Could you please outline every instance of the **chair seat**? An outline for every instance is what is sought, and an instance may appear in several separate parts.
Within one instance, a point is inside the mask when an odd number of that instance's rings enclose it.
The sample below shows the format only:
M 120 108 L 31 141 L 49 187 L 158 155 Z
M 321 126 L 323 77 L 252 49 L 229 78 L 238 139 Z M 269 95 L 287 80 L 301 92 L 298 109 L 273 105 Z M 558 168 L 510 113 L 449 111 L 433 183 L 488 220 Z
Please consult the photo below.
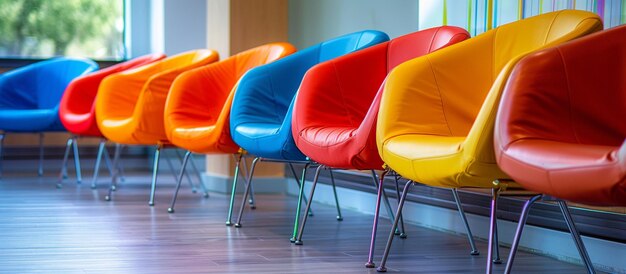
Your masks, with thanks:
M 90 112 L 88 113 L 66 113 L 63 118 L 66 126 L 72 126 L 72 133 L 77 134 L 82 136 L 99 137 L 103 136 L 97 127 L 97 123 L 95 117 L 95 112 Z
M 302 130 L 299 137 L 300 143 L 297 145 L 303 150 L 308 152 L 310 157 L 323 164 L 337 168 L 350 169 L 359 169 L 363 170 L 372 169 L 382 169 L 383 163 L 379 156 L 375 144 L 367 145 L 368 141 L 368 134 L 359 134 L 359 128 L 352 127 L 332 126 L 327 127 L 313 127 Z
M 33 132 L 56 131 L 65 131 L 65 130 L 58 117 L 58 108 L 52 109 L 43 109 L 21 110 L 0 110 L 0 129 L 7 132 Z
M 490 164 L 483 161 L 477 161 L 467 156 L 463 149 L 463 145 L 466 139 L 465 137 L 451 137 L 408 134 L 390 138 L 383 146 L 382 156 L 387 163 L 393 163 L 394 170 L 400 174 L 419 182 L 434 186 L 455 188 L 464 187 L 492 188 L 492 178 L 509 178 L 499 170 L 495 162 Z M 514 188 L 518 185 L 509 185 Z
M 232 134 L 236 142 L 246 149 L 247 152 L 259 157 L 274 159 L 278 159 L 296 161 L 302 161 L 306 160 L 306 156 L 301 153 L 295 146 L 290 130 L 285 130 L 282 124 L 270 123 L 246 123 L 235 126 L 235 130 L 236 134 Z
M 148 130 L 140 130 L 139 122 L 137 117 L 109 117 L 100 121 L 100 125 L 104 127 L 102 131 L 107 138 L 112 141 L 118 143 L 130 145 L 153 145 L 159 143 L 168 144 L 167 140 L 163 139 L 162 135 L 156 134 L 150 134 Z
M 245 124 L 237 125 L 236 129 L 238 132 L 240 134 L 251 139 L 259 139 L 269 137 L 278 133 L 282 124 L 264 123 L 247 123 Z
M 601 206 L 618 205 L 625 206 L 626 202 L 622 197 L 626 197 L 626 146 L 619 147 L 595 145 L 585 145 L 535 139 L 523 139 L 510 144 L 505 152 L 501 155 L 500 164 L 512 177 L 519 178 L 521 183 L 528 189 L 538 191 L 564 199 L 576 201 L 582 203 Z
M 219 127 L 213 124 L 199 125 L 201 124 L 192 124 L 188 125 L 179 125 L 169 133 L 169 140 L 175 144 L 185 144 L 184 148 L 195 153 L 207 154 L 218 153 L 236 153 L 239 149 L 239 147 L 233 144 L 232 141 L 224 141 L 224 136 L 228 134 L 222 133 L 223 127 Z

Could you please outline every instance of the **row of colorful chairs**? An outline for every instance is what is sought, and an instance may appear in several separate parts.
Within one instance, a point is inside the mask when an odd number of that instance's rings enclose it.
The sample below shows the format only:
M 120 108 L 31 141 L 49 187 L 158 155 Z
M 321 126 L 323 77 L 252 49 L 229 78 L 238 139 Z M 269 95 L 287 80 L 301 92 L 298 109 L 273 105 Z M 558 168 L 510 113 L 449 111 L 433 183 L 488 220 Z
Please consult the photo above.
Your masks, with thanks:
M 255 155 L 247 177 L 236 227 L 241 227 L 242 214 L 248 199 L 256 165 L 262 161 L 287 162 L 300 187 L 291 242 L 300 244 L 321 170 L 343 169 L 371 170 L 378 194 L 367 267 L 374 267 L 373 253 L 381 200 L 392 211 L 383 186 L 385 174 L 392 172 L 409 179 L 399 197 L 398 210 L 389 214 L 393 223 L 379 270 L 386 271 L 386 262 L 394 235 L 405 236 L 402 226 L 402 209 L 411 186 L 416 183 L 451 188 L 467 230 L 473 254 L 478 254 L 457 194 L 456 188 L 486 188 L 493 189 L 487 271 L 491 272 L 493 263 L 500 263 L 496 221 L 498 196 L 507 194 L 507 189 L 523 188 L 537 192 L 525 205 L 505 272 L 509 273 L 529 208 L 535 201 L 549 196 L 559 204 L 588 272 L 593 273 L 593 267 L 563 199 L 595 205 L 624 205 L 626 145 L 622 145 L 626 130 L 618 121 L 625 108 L 624 79 L 620 74 L 624 66 L 626 26 L 580 38 L 603 29 L 601 19 L 592 13 L 567 10 L 532 17 L 502 26 L 471 39 L 465 30 L 454 27 L 441 27 L 417 32 L 391 40 L 382 32 L 365 31 L 344 36 L 298 51 L 286 43 L 268 44 L 219 61 L 214 51 L 202 50 L 167 58 L 162 55 L 148 56 L 79 78 L 71 83 L 61 101 L 61 121 L 74 135 L 102 137 L 122 145 L 156 145 L 155 159 L 149 204 L 153 206 L 160 152 L 164 147 L 178 147 L 188 150 L 176 186 L 177 194 L 190 153 L 236 154 L 237 162 L 227 222 L 231 226 L 235 194 L 243 156 Z M 5 101 L 12 102 L 26 96 L 23 88 L 11 91 L 12 99 L 6 99 L 4 85 L 0 85 L 0 129 L 7 131 L 43 131 L 4 127 Z M 303 214 L 304 186 L 307 168 L 316 166 L 313 183 Z M 111 198 L 119 168 L 119 152 L 116 148 L 113 164 L 113 177 L 107 198 Z M 296 174 L 293 164 L 303 164 L 301 177 Z M 338 220 L 342 219 L 335 190 Z M 101 141 L 97 163 L 104 147 Z M 175 194 L 169 212 L 174 212 Z

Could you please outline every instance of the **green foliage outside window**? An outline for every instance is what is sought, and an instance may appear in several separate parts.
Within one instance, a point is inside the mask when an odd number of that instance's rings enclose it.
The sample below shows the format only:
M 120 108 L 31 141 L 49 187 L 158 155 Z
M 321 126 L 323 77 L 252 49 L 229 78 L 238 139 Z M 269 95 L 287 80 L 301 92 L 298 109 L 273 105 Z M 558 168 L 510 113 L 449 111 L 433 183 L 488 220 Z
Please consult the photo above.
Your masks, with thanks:
M 100 60 L 119 60 L 124 58 L 124 29 L 123 0 L 0 0 L 0 57 L 9 58 L 46 58 L 54 56 L 76 56 L 87 57 Z

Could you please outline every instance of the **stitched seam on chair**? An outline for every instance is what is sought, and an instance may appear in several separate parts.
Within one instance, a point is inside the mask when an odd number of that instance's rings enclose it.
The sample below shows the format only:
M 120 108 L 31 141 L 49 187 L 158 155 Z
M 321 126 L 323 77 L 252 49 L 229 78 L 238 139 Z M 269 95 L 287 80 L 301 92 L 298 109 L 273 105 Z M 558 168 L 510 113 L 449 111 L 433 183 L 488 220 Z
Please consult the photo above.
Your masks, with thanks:
M 351 116 L 347 107 L 348 105 L 345 99 L 344 93 L 342 89 L 341 83 L 338 75 L 338 71 L 336 66 L 336 62 L 332 62 L 333 69 L 335 73 L 334 74 L 341 99 L 342 103 L 344 107 L 341 109 L 345 110 L 346 115 L 348 119 L 349 124 L 354 127 L 354 122 Z
M 568 98 L 569 102 L 568 107 L 570 123 L 570 127 L 575 138 L 578 143 L 582 143 L 574 127 L 574 120 L 572 106 L 572 98 L 570 80 L 569 82 L 570 77 L 569 76 L 566 68 L 565 67 L 565 61 L 564 57 L 560 48 L 556 48 L 556 52 L 558 53 L 562 63 L 562 68 L 566 79 Z
M 563 11 L 560 11 L 560 12 L 556 14 L 552 20 L 552 21 L 548 27 L 548 30 L 544 39 L 544 46 L 547 42 L 547 40 L 553 27 L 554 23 L 559 15 L 561 15 Z
M 576 25 L 575 29 L 579 29 L 577 28 L 584 22 L 590 20 L 599 21 L 595 18 L 587 18 L 582 20 Z M 584 33 L 587 34 L 591 33 L 595 30 L 596 31 L 602 30 L 602 26 L 600 29 L 594 29 L 590 31 L 589 30 Z
M 356 51 L 359 47 L 360 42 L 364 34 L 365 33 L 361 33 L 358 38 L 357 41 L 356 45 L 355 43 L 354 51 Z
M 320 147 L 325 147 L 327 148 L 337 146 L 342 144 L 352 139 L 353 139 L 353 137 L 349 137 L 339 142 L 334 143 L 330 145 L 323 145 L 325 146 L 319 145 L 314 143 L 309 141 L 310 140 L 303 138 L 301 138 L 299 139 L 313 146 Z M 314 128 L 316 127 L 309 127 L 305 129 Z
M 431 40 L 429 44 L 428 51 L 429 52 L 433 51 L 432 50 L 432 48 L 435 38 L 437 35 L 441 28 L 437 28 L 435 32 L 431 37 Z
M 433 66 L 428 56 L 426 56 L 426 60 L 428 61 L 430 68 L 432 74 L 435 81 L 436 87 L 437 85 L 437 90 L 439 94 L 442 110 L 443 115 L 446 122 L 446 126 L 448 127 L 450 135 L 452 135 L 451 129 L 445 112 L 445 109 L 441 92 L 437 79 L 436 75 L 434 71 Z

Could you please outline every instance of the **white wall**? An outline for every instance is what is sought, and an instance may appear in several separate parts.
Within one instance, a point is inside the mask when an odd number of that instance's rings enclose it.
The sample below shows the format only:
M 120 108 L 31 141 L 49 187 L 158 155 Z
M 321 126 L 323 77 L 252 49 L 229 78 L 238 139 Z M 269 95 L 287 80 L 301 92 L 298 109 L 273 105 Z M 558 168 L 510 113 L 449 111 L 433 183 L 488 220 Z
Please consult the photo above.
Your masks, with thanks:
M 190 50 L 202 48 L 206 48 L 207 34 L 207 0 L 164 0 L 164 45 L 165 53 L 170 55 Z
M 303 48 L 343 34 L 366 29 L 374 29 L 386 32 L 392 38 L 418 30 L 418 0 L 395 0 L 391 1 L 373 0 L 289 0 L 289 41 L 299 48 Z
M 129 5 L 130 19 L 130 48 L 129 57 L 135 57 L 154 52 L 164 52 L 169 55 L 175 54 L 189 50 L 202 48 L 206 48 L 207 34 L 207 0 L 132 0 Z

